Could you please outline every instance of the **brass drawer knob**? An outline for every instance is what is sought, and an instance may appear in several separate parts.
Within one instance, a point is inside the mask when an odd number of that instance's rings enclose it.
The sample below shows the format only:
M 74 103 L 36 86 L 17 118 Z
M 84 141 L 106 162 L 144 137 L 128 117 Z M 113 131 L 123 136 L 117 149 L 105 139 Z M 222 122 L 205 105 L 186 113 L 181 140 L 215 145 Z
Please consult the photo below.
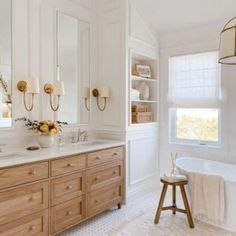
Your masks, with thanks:
M 118 156 L 118 153 L 116 152 L 112 154 L 115 156 Z
M 72 163 L 69 163 L 68 162 L 67 167 L 73 167 L 76 166 Z
M 117 195 L 116 192 L 113 192 L 113 195 L 116 196 Z
M 70 185 L 65 188 L 68 190 L 72 189 L 72 186 Z
M 36 226 L 30 226 L 29 229 L 29 231 L 34 231 L 36 228 Z
M 99 180 L 99 177 L 97 175 L 94 179 L 95 181 Z
M 98 156 L 97 155 L 96 160 L 101 160 L 101 158 L 102 157 Z
M 98 203 L 98 200 L 94 200 L 95 203 Z
M 113 175 L 118 174 L 118 171 L 114 171 L 113 174 Z
M 68 216 L 72 214 L 72 213 L 73 212 L 69 211 L 65 214 Z
M 34 200 L 33 196 L 32 198 L 31 196 L 28 201 L 31 202 Z
M 32 170 L 28 173 L 31 175 L 36 175 L 37 174 L 36 170 Z

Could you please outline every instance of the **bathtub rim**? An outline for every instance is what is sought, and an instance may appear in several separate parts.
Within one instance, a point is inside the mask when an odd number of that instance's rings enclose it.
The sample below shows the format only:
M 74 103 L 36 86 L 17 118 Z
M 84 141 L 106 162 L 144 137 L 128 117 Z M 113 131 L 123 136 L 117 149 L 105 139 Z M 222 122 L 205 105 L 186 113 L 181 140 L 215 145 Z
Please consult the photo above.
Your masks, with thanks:
M 201 170 L 190 170 L 183 167 L 178 164 L 178 161 L 183 160 L 198 160 L 212 163 L 219 164 L 223 164 L 225 166 L 234 166 L 236 170 L 236 164 L 229 163 L 218 161 L 212 160 L 196 157 L 188 157 L 184 156 L 176 159 L 176 165 L 177 169 L 183 170 L 184 172 L 191 173 L 198 173 L 208 175 L 222 176 L 225 182 L 236 183 L 236 178 L 234 179 L 227 178 L 223 175 L 225 174 L 218 175 L 220 174 L 209 173 L 205 171 Z

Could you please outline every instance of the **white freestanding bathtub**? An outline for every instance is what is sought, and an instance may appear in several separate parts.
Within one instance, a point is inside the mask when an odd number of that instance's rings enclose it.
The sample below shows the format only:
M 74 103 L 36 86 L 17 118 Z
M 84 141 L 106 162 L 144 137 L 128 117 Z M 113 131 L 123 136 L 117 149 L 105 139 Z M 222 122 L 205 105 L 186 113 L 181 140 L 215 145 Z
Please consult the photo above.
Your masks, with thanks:
M 236 232 L 236 165 L 223 163 L 219 162 L 190 157 L 182 157 L 178 159 L 177 158 L 176 163 L 177 167 L 180 173 L 186 175 L 188 178 L 191 172 L 218 175 L 223 177 L 225 181 L 225 204 L 226 208 L 225 215 L 225 222 L 219 226 L 228 230 Z

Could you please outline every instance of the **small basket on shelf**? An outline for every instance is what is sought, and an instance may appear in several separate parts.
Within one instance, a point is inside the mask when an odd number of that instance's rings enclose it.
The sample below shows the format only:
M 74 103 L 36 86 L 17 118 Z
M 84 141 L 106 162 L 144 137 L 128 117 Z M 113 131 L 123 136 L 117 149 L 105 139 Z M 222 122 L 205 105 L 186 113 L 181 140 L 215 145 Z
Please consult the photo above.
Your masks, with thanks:
M 152 112 L 150 107 L 145 105 L 133 105 L 132 108 L 132 122 L 133 124 L 140 123 L 149 123 L 153 121 L 153 117 Z

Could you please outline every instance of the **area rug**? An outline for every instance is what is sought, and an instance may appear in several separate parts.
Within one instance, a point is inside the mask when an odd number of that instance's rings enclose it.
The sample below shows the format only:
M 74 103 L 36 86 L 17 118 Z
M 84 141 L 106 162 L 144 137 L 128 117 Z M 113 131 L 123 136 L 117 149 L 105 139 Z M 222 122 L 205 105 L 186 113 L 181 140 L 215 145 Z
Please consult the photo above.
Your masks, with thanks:
M 203 223 L 195 220 L 195 228 L 193 229 L 189 228 L 187 220 L 186 215 L 182 214 L 173 215 L 170 211 L 163 212 L 160 221 L 158 225 L 153 224 L 155 213 L 154 209 L 146 209 L 145 214 L 137 215 L 134 218 L 130 219 L 109 231 L 106 236 L 235 236 L 236 233 L 229 232 Z

